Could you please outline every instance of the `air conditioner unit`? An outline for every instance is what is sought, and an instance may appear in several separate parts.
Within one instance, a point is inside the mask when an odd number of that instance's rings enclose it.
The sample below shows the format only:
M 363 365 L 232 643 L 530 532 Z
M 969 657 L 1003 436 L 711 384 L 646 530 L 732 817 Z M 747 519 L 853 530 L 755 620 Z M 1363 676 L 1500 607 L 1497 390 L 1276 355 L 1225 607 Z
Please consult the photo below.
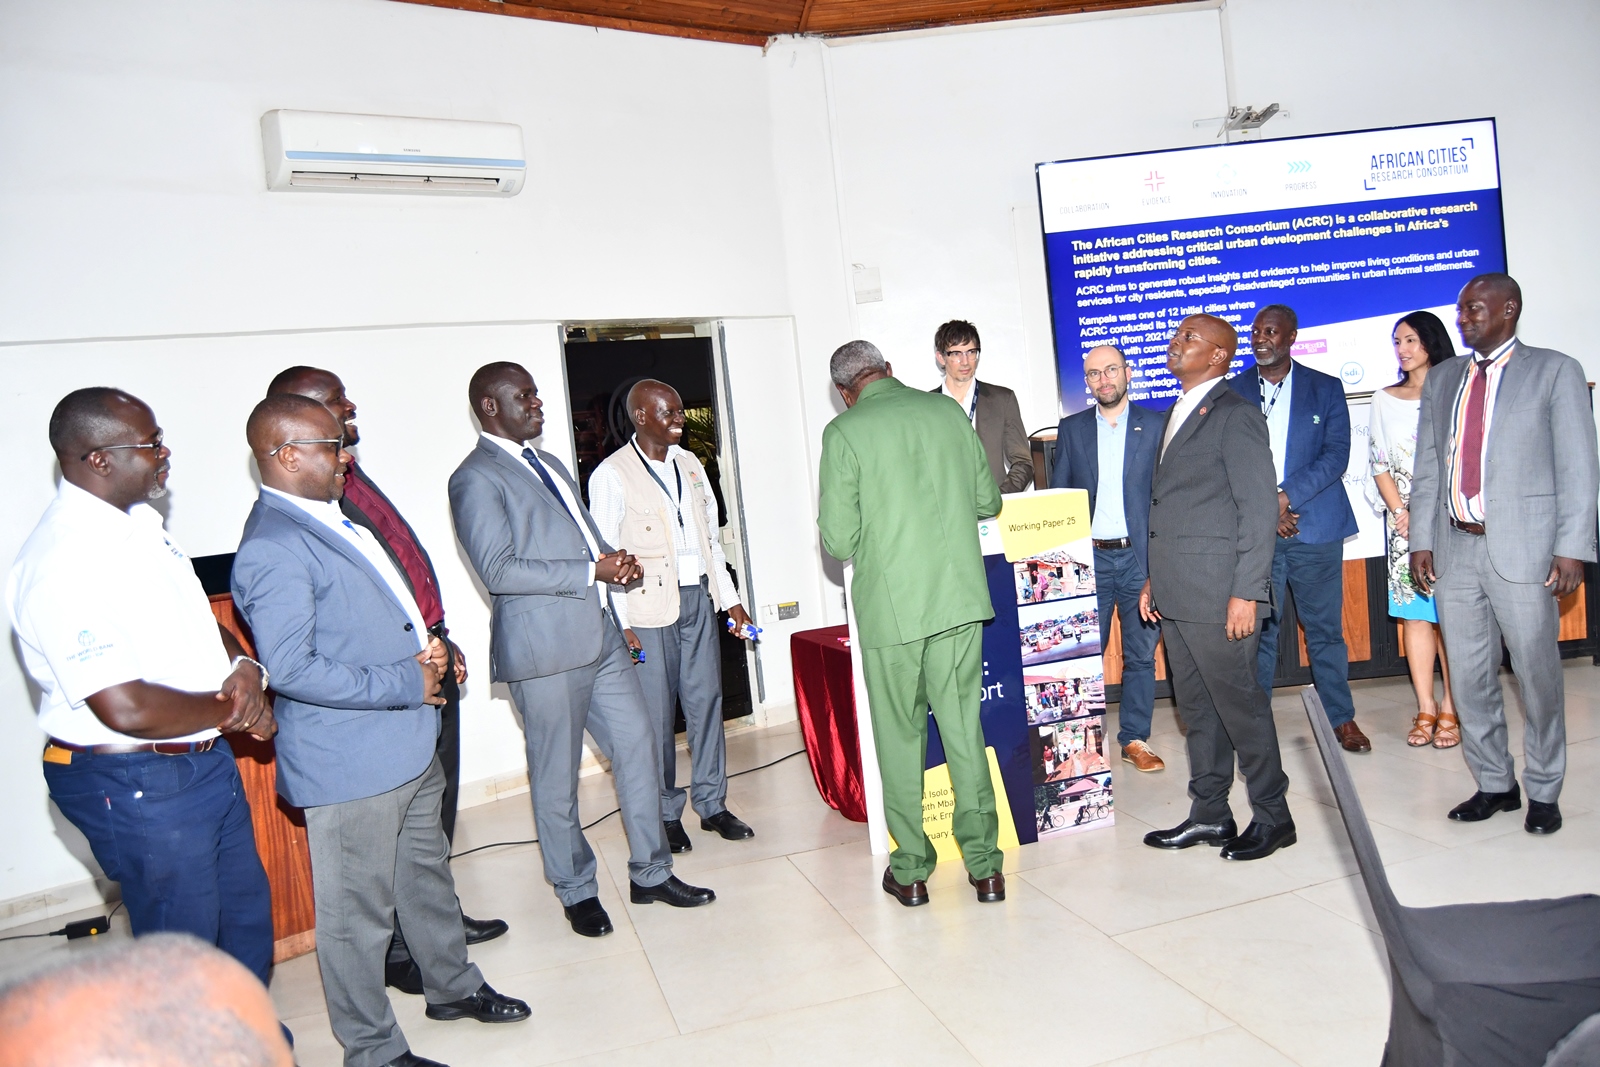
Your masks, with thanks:
M 268 190 L 369 192 L 509 196 L 519 193 L 526 176 L 521 126 L 505 123 L 283 110 L 272 110 L 261 117 Z

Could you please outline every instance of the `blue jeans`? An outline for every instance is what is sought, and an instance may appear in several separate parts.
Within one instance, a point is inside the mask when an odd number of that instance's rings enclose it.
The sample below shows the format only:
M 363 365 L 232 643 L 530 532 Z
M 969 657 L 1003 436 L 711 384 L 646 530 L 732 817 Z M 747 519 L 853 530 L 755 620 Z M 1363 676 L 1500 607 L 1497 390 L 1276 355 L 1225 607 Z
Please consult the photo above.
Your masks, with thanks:
M 266 984 L 274 947 L 269 885 L 255 846 L 250 809 L 230 747 L 221 738 L 209 752 L 180 755 L 149 753 L 98 755 L 74 752 L 71 764 L 43 763 L 44 774 L 56 807 L 87 837 L 95 858 L 108 877 L 119 882 L 134 936 L 160 931 L 188 932 L 232 955 Z
M 1348 680 L 1348 650 L 1342 631 L 1343 583 L 1343 547 L 1340 541 L 1323 544 L 1305 544 L 1297 538 L 1279 538 L 1276 542 L 1272 571 L 1275 602 L 1272 614 L 1263 620 L 1257 661 L 1259 682 L 1270 695 L 1277 663 L 1279 635 L 1286 584 L 1293 592 L 1297 616 L 1304 629 L 1313 682 L 1322 700 L 1331 725 L 1336 727 L 1354 719 L 1353 701 Z
M 1105 550 L 1093 550 L 1102 649 L 1107 647 L 1113 605 L 1120 612 L 1123 665 L 1119 713 L 1118 746 L 1125 746 L 1134 740 L 1147 741 L 1150 735 L 1154 694 L 1154 651 L 1160 635 L 1160 628 L 1141 620 L 1138 605 L 1139 596 L 1147 576 L 1133 548 Z

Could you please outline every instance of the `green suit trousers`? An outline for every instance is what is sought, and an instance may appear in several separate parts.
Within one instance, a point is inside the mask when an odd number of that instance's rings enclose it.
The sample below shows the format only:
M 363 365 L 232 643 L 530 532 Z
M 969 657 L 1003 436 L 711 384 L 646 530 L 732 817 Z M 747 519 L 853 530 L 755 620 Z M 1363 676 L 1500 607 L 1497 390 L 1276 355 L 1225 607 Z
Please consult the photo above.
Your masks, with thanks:
M 896 879 L 904 886 L 929 877 L 936 863 L 936 850 L 923 828 L 923 799 L 927 741 L 927 710 L 930 703 L 946 754 L 955 798 L 953 830 L 968 871 L 979 880 L 1001 871 L 1003 857 L 997 845 L 998 818 L 980 719 L 982 684 L 982 623 L 972 622 L 912 642 L 861 650 L 882 784 L 886 822 L 897 844 L 889 863 Z

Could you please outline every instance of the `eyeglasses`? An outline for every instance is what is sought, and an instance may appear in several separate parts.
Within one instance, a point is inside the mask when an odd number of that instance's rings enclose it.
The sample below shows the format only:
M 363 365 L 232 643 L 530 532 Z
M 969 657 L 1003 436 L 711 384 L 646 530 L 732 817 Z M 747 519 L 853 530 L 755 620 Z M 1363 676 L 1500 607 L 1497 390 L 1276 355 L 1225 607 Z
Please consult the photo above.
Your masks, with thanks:
M 342 437 L 337 439 L 296 439 L 285 441 L 268 453 L 268 457 L 274 457 L 284 448 L 291 445 L 299 446 L 326 444 L 334 446 L 336 451 L 343 449 L 345 442 Z
M 981 350 L 977 349 L 973 349 L 969 351 L 953 350 L 948 350 L 943 353 L 946 359 L 955 359 L 962 360 L 979 358 L 981 354 Z
M 158 432 L 153 442 L 130 444 L 116 444 L 94 447 L 80 457 L 80 461 L 86 461 L 89 456 L 96 452 L 119 450 L 136 450 L 147 449 L 157 452 L 163 447 L 163 434 Z
M 1093 383 L 1099 381 L 1102 377 L 1111 378 L 1123 374 L 1126 370 L 1126 366 L 1109 367 L 1105 371 L 1095 370 L 1085 370 L 1084 375 L 1086 382 Z

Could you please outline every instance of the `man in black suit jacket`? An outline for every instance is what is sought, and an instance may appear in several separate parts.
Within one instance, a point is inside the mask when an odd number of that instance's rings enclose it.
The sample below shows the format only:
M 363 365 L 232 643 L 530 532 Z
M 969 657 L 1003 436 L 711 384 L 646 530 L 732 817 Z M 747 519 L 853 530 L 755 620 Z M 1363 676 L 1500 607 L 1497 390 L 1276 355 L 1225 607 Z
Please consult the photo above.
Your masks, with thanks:
M 1124 760 L 1143 773 L 1163 770 L 1164 762 L 1148 747 L 1154 698 L 1154 654 L 1160 627 L 1141 618 L 1137 601 L 1148 575 L 1147 555 L 1151 482 L 1164 421 L 1161 414 L 1128 400 L 1129 368 L 1121 350 L 1110 345 L 1093 348 L 1084 358 L 1084 378 L 1096 401 L 1094 407 L 1066 417 L 1059 424 L 1050 487 L 1086 489 L 1089 493 L 1095 576 L 1102 647 L 1107 647 L 1113 607 L 1120 614 L 1123 663 L 1120 698 L 1118 742 Z M 1102 480 L 1111 491 L 1100 495 Z
M 956 400 L 971 421 L 983 445 L 992 474 L 1002 493 L 1021 492 L 1035 484 L 1031 449 L 1015 393 L 1008 388 L 976 380 L 976 373 L 980 354 L 980 341 L 975 325 L 961 320 L 953 320 L 940 326 L 935 335 L 935 360 L 943 378 L 941 385 L 929 391 L 942 392 Z
M 1184 390 L 1169 413 L 1152 485 L 1149 542 L 1150 577 L 1141 595 L 1141 615 L 1161 623 L 1177 704 L 1188 730 L 1191 814 L 1180 826 L 1147 834 L 1146 845 L 1175 850 L 1203 843 L 1221 847 L 1223 859 L 1257 860 L 1297 841 L 1285 798 L 1288 782 L 1282 768 L 1269 695 L 1257 679 L 1258 620 L 1270 613 L 1272 567 L 1278 512 L 1276 481 L 1265 419 L 1258 408 L 1230 389 L 1224 378 L 1238 342 L 1233 326 L 1208 314 L 1184 318 L 1169 346 L 1168 368 Z M 1243 834 L 1238 833 L 1228 802 L 1236 754 L 1247 788 L 1254 818 Z
M 452 669 L 447 671 L 441 686 L 440 727 L 436 750 L 446 780 L 441 803 L 441 822 L 447 842 L 453 838 L 459 789 L 460 689 L 467 677 L 466 661 L 459 647 L 448 639 L 439 584 L 431 560 L 409 524 L 363 469 L 351 462 L 340 507 L 347 520 L 370 531 L 408 585 L 430 625 L 430 632 L 442 639 L 450 655 Z M 292 394 L 306 397 L 323 405 L 340 424 L 346 448 L 358 444 L 357 407 L 347 396 L 342 381 L 330 371 L 299 365 L 280 372 L 269 385 L 268 394 Z M 423 993 L 421 973 L 408 951 L 398 924 L 388 957 L 386 983 L 412 995 Z M 462 914 L 466 941 L 470 945 L 492 940 L 507 931 L 508 925 L 501 919 L 479 920 Z

